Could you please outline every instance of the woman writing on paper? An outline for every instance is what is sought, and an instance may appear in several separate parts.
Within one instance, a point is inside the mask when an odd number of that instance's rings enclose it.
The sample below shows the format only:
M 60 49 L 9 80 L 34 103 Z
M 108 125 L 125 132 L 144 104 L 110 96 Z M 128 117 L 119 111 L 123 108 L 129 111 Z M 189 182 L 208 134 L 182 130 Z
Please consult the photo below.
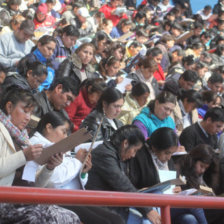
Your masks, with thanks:
M 82 164 L 87 156 L 87 152 L 85 149 L 81 149 L 76 153 L 75 157 L 72 157 L 70 152 L 66 153 L 63 158 L 63 162 L 58 166 L 54 170 L 53 174 L 49 178 L 45 185 L 40 187 L 54 188 L 65 189 L 83 189 L 87 181 L 88 177 L 88 171 L 92 168 L 91 157 L 90 153 L 81 174 L 81 178 L 79 180 L 79 174 L 81 171 Z M 66 138 L 72 129 L 71 123 L 62 113 L 58 112 L 49 112 L 43 116 L 38 125 L 36 131 L 34 135 L 30 140 L 33 144 L 37 142 L 42 144 L 44 148 L 58 142 L 63 139 Z M 72 206 L 73 207 L 68 206 L 67 208 L 75 212 L 85 224 L 90 224 L 94 223 L 101 224 L 122 224 L 120 217 L 110 212 L 103 208 L 96 207 L 92 207 Z M 39 183 L 35 181 L 35 185 L 39 185 Z M 42 167 L 39 167 L 38 170 L 42 170 Z
M 160 128 L 153 132 L 149 140 L 147 140 L 147 145 L 137 152 L 136 157 L 130 160 L 130 168 L 129 177 L 135 187 L 139 189 L 152 186 L 159 183 L 163 172 L 164 171 L 174 170 L 174 165 L 171 157 L 173 153 L 177 151 L 178 147 L 178 138 L 174 131 L 170 128 L 164 127 Z M 194 224 L 201 223 L 205 224 L 207 223 L 202 209 L 171 209 L 171 213 L 172 223 L 181 224 Z M 177 193 L 181 191 L 180 186 L 173 189 L 173 193 Z M 162 193 L 162 188 L 161 191 L 153 192 L 151 193 Z M 136 220 L 139 220 L 139 217 L 135 216 Z M 166 175 L 170 174 L 166 171 Z
M 25 128 L 30 120 L 30 117 L 36 105 L 35 100 L 30 91 L 13 86 L 12 88 L 8 89 L 2 96 L 0 107 L 0 145 L 1 143 L 0 152 L 0 186 L 11 186 L 17 169 L 25 165 L 26 161 L 34 160 L 39 157 L 42 151 L 42 145 L 39 144 L 31 145 Z M 51 206 L 47 205 L 25 205 L 27 206 L 0 203 L 0 214 L 1 220 L 3 220 L 7 223 L 13 223 L 17 222 L 22 223 L 30 223 L 37 224 L 41 223 L 58 224 L 62 223 L 77 224 L 81 223 L 77 215 L 68 210 L 59 207 L 54 205 Z M 57 166 L 61 161 L 60 155 L 56 155 L 52 157 L 43 169 L 51 173 L 55 166 Z

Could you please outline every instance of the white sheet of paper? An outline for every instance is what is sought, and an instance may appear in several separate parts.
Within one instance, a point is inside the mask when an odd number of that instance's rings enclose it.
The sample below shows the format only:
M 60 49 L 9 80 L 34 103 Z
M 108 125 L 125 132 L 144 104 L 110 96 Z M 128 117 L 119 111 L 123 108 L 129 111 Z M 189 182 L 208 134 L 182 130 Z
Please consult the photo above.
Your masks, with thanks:
M 164 181 L 175 179 L 177 174 L 176 175 L 176 171 L 160 170 L 159 171 L 159 177 L 161 182 L 166 182 Z M 169 188 L 162 193 L 166 194 L 173 194 L 173 190 L 175 187 L 175 185 L 171 185 L 170 188 Z
M 74 151 L 75 151 L 76 154 L 79 150 L 80 149 L 86 149 L 88 151 L 91 145 L 91 142 L 87 143 L 84 143 L 77 146 L 76 146 Z M 103 143 L 103 141 L 96 141 L 93 145 L 93 149 L 97 147 L 99 145 Z
M 24 180 L 32 182 L 35 182 L 36 173 L 38 168 L 39 164 L 37 164 L 37 163 L 33 161 L 28 161 L 30 162 L 27 162 L 24 168 L 22 178 Z
M 172 156 L 185 155 L 188 153 L 186 152 L 174 152 L 172 155 Z
M 120 90 L 122 92 L 120 93 L 125 93 L 125 87 L 130 84 L 132 84 L 130 83 L 134 80 L 128 78 L 124 78 L 122 82 L 116 85 L 116 89 Z

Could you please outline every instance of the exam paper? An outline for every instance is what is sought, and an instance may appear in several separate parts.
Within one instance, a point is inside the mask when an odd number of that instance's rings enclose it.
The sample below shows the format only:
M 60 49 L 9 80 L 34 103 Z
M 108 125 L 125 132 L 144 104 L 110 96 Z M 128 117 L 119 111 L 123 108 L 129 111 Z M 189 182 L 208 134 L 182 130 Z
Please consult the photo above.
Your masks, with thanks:
M 160 182 L 164 182 L 169 180 L 176 179 L 176 171 L 160 170 L 159 169 L 159 174 Z M 175 187 L 175 185 L 171 185 L 169 189 L 166 190 L 162 193 L 167 194 L 173 194 L 173 190 Z
M 121 93 L 125 93 L 125 87 L 130 84 L 132 84 L 130 83 L 134 80 L 128 78 L 124 78 L 122 82 L 116 85 L 116 89 L 118 89 Z

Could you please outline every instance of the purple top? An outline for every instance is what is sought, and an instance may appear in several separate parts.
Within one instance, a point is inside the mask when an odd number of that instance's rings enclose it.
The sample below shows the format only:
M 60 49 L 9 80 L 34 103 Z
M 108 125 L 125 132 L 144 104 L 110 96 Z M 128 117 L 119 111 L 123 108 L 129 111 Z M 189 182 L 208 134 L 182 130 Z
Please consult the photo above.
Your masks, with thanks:
M 132 123 L 135 125 L 140 129 L 143 134 L 146 140 L 148 138 L 148 134 L 147 129 L 144 124 L 140 121 L 138 120 L 136 120 Z

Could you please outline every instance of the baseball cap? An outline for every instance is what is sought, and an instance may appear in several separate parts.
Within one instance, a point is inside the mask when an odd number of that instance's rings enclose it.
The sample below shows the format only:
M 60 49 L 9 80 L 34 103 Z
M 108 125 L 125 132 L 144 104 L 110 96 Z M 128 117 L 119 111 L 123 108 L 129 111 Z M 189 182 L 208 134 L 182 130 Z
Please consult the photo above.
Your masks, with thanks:
M 20 26 L 20 30 L 22 30 L 26 33 L 30 35 L 33 35 L 35 30 L 35 26 L 32 20 L 28 19 L 28 20 L 23 21 Z
M 82 7 L 78 9 L 78 14 L 83 17 L 86 18 L 90 16 L 89 13 L 88 9 L 84 7 Z

